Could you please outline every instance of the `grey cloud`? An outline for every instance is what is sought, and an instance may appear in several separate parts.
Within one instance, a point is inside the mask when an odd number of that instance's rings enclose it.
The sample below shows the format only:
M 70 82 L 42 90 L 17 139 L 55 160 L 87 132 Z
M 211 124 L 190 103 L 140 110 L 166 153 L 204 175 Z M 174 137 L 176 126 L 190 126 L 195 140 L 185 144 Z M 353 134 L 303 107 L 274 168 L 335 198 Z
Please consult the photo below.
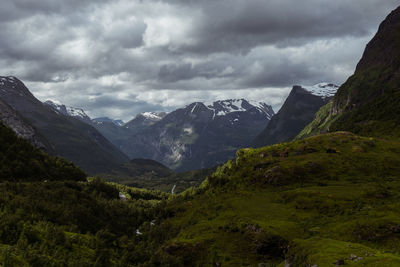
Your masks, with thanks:
M 113 118 L 118 118 L 127 121 L 133 118 L 135 114 L 142 112 L 153 111 L 165 111 L 166 109 L 162 106 L 132 99 L 120 99 L 116 98 L 111 95 L 103 95 L 97 97 L 90 102 L 84 101 L 80 103 L 74 103 L 77 105 L 83 106 L 85 110 L 89 110 L 90 116 L 94 118 L 103 116 L 106 114 Z
M 382 1 L 378 0 L 359 0 L 355 1 L 339 0 L 335 1 L 321 0 L 306 0 L 302 1 L 276 0 L 269 1 L 259 0 L 223 0 L 221 1 L 187 1 L 166 1 L 171 3 L 188 4 L 195 8 L 202 10 L 202 18 L 196 20 L 191 37 L 196 42 L 189 44 L 184 44 L 180 47 L 188 52 L 199 53 L 226 52 L 246 53 L 257 45 L 270 44 L 280 46 L 297 46 L 319 38 L 333 38 L 343 36 L 367 36 L 387 14 L 388 10 L 393 9 L 398 3 L 393 0 Z
M 21 0 L 2 0 L 0 12 L 0 67 L 4 75 L 15 75 L 32 85 L 32 89 L 43 101 L 47 98 L 58 99 L 69 105 L 82 106 L 97 116 L 106 115 L 128 118 L 140 111 L 169 109 L 202 98 L 210 100 L 214 97 L 245 97 L 256 90 L 254 97 L 262 97 L 277 107 L 293 84 L 310 84 L 323 81 L 341 83 L 351 74 L 368 40 L 377 28 L 379 22 L 399 4 L 394 0 L 338 0 L 334 1 L 322 0 L 199 0 L 117 0 L 45 0 L 41 1 Z

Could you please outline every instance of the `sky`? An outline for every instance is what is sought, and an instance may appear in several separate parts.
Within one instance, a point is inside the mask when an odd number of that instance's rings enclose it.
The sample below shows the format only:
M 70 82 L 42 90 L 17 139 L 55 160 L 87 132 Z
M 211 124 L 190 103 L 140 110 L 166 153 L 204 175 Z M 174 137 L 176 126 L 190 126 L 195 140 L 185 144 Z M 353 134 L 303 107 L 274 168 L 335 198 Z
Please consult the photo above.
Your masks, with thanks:
M 376 32 L 381 21 L 400 4 L 395 0 L 171 0 L 0 0 L 0 76 L 15 76 L 22 80 L 39 100 L 57 100 L 69 106 L 84 108 L 91 117 L 109 116 L 127 121 L 140 112 L 151 111 L 170 111 L 196 101 L 210 101 L 235 98 L 243 98 L 269 103 L 277 112 L 294 84 L 311 85 L 321 82 L 330 82 L 340 85 L 353 73 L 366 45 Z

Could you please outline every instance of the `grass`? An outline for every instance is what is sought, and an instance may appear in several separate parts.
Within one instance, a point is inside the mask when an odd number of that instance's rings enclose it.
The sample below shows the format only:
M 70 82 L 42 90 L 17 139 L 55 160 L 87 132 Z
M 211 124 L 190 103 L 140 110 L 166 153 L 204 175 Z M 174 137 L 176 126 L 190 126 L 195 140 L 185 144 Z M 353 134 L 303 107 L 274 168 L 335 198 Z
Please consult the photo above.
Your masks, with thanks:
M 253 266 L 260 264 L 267 266 L 282 266 L 285 259 L 293 262 L 295 266 L 308 266 L 313 263 L 322 266 L 332 266 L 334 262 L 343 259 L 349 266 L 395 266 L 399 263 L 400 231 L 400 153 L 400 142 L 361 137 L 345 132 L 338 132 L 314 137 L 296 142 L 281 144 L 259 149 L 247 149 L 239 151 L 236 159 L 225 164 L 204 182 L 201 188 L 191 197 L 182 195 L 170 202 L 169 207 L 175 215 L 161 223 L 169 225 L 175 234 L 163 246 L 164 252 L 192 265 Z

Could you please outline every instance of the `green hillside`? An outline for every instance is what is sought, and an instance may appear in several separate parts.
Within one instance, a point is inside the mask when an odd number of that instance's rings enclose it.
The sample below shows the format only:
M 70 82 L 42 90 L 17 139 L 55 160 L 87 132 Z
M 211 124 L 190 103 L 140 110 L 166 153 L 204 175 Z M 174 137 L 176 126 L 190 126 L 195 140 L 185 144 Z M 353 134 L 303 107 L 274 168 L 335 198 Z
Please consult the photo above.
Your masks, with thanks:
M 130 266 L 134 266 L 133 262 L 138 262 L 143 258 L 149 258 L 150 251 L 136 247 L 141 238 L 136 231 L 137 227 L 145 222 L 149 223 L 155 215 L 161 213 L 161 208 L 167 196 L 161 193 L 128 189 L 126 195 L 129 199 L 125 202 L 119 198 L 119 191 L 115 186 L 107 185 L 97 179 L 87 183 L 67 182 L 60 182 L 4 183 L 0 184 L 0 266 Z M 148 243 L 149 250 L 153 244 Z
M 86 176 L 83 172 L 70 162 L 60 158 L 50 156 L 35 148 L 27 141 L 21 138 L 17 137 L 13 131 L 0 123 L 0 181 L 33 181 L 56 180 L 75 180 L 77 181 L 84 180 Z
M 338 132 L 295 142 L 257 149 L 239 150 L 236 160 L 228 162 L 204 182 L 201 188 L 195 192 L 187 192 L 170 203 L 168 207 L 174 216 L 164 221 L 159 227 L 168 229 L 169 235 L 154 257 L 158 259 L 168 259 L 172 256 L 182 266 L 256 266 L 262 262 L 266 266 L 283 266 L 285 259 L 295 266 L 332 266 L 334 262 L 343 260 L 349 266 L 396 266 L 400 264 L 400 214 L 398 208 L 400 204 L 400 142 L 359 137 L 348 132 Z M 156 226 L 149 234 L 150 239 L 152 231 L 158 231 Z M 169 262 L 165 261 L 161 264 L 166 267 Z
M 114 182 L 128 186 L 158 190 L 166 192 L 171 192 L 174 187 L 174 193 L 184 192 L 183 191 L 191 187 L 197 187 L 203 182 L 208 175 L 214 172 L 216 168 L 203 169 L 184 172 L 175 172 L 157 161 L 146 159 L 134 159 L 129 162 L 124 164 L 117 169 L 104 173 L 98 174 L 97 176 L 106 181 Z

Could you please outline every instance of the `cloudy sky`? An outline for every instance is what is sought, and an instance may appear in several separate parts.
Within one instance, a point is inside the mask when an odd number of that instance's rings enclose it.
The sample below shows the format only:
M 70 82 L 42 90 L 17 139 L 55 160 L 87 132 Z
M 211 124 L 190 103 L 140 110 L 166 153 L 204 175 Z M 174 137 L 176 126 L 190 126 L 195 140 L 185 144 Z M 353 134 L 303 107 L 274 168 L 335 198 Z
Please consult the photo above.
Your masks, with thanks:
M 309 85 L 324 81 L 341 84 L 352 74 L 366 44 L 372 37 L 385 16 L 399 4 L 397 0 L 173 0 L 0 0 L 0 75 L 13 75 L 23 80 L 31 91 L 41 100 L 50 99 L 87 110 L 92 117 L 105 116 L 127 120 L 139 112 L 150 111 L 172 110 L 195 101 L 234 98 L 245 98 L 267 102 L 278 110 L 293 84 Z

